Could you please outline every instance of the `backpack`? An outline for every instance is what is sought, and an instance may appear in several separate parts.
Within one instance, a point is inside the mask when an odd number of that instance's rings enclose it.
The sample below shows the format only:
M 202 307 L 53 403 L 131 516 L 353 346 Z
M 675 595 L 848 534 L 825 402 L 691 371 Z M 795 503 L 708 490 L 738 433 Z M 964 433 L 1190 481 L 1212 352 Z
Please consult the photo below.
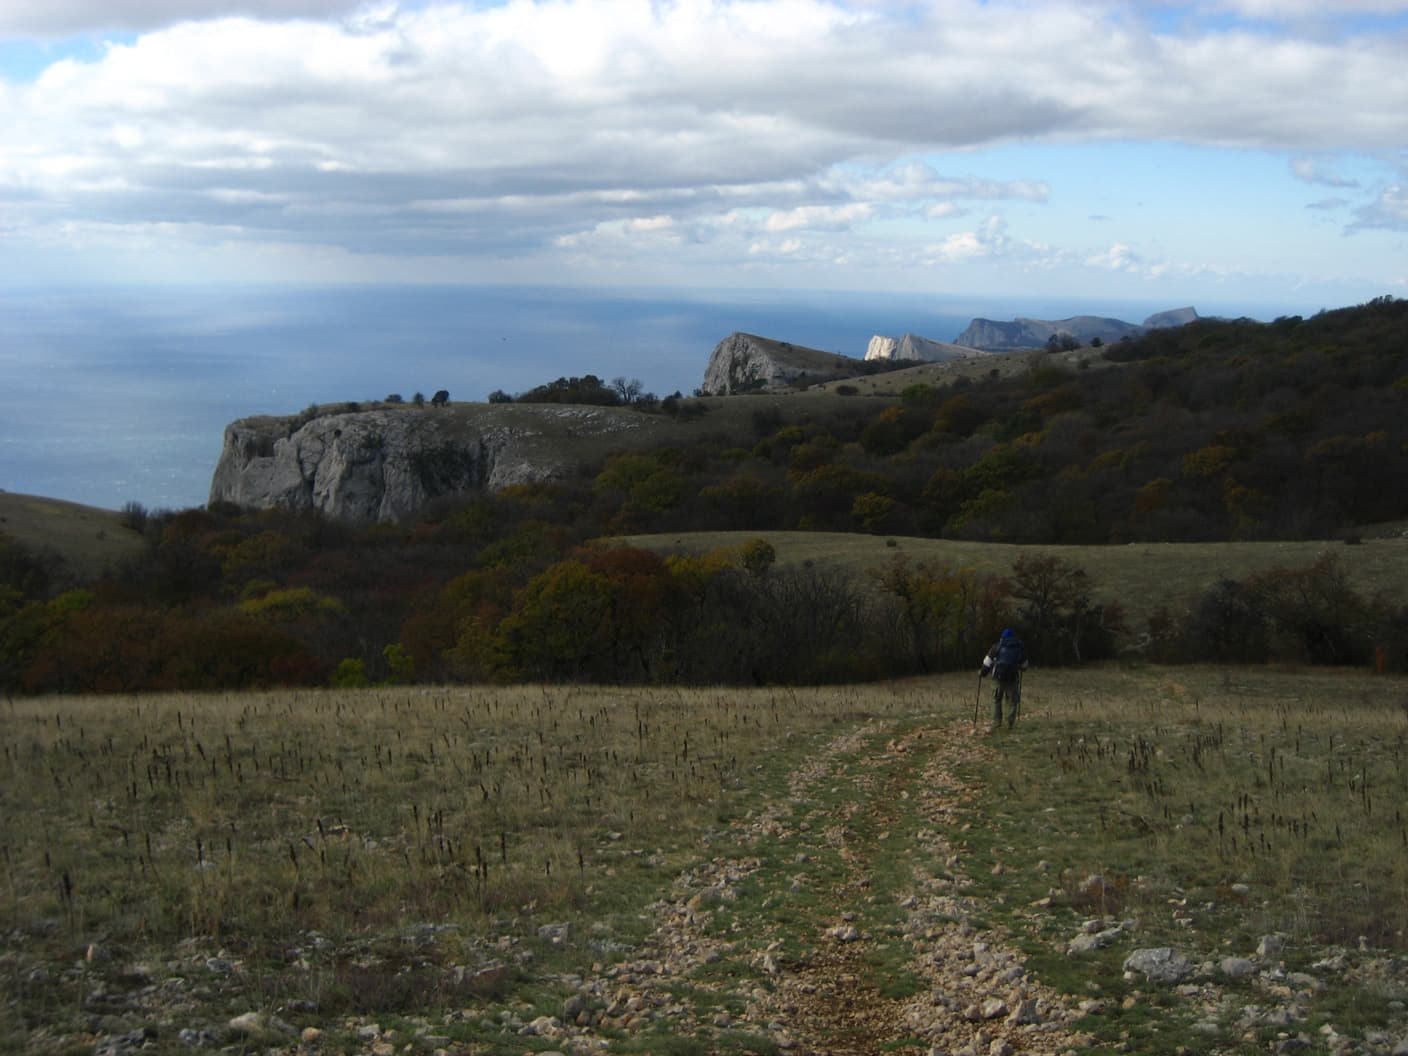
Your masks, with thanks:
M 1025 659 L 1024 648 L 1020 640 L 1014 636 L 1000 640 L 994 658 L 993 673 L 997 680 L 1003 682 L 1015 681 Z

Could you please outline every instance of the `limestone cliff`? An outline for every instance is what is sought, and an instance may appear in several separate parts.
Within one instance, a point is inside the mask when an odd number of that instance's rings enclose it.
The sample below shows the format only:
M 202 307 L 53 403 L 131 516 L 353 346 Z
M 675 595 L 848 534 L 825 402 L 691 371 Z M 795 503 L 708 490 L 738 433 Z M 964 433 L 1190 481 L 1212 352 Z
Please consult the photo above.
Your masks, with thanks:
M 987 354 L 981 350 L 938 341 L 907 333 L 898 338 L 875 335 L 870 339 L 865 356 L 866 360 L 929 362 L 950 362 L 955 360 L 972 358 Z
M 619 408 L 548 405 L 494 405 L 460 404 L 443 407 L 382 407 L 377 409 L 241 419 L 227 425 L 210 492 L 210 503 L 228 501 L 243 506 L 320 511 L 333 518 L 358 522 L 394 521 L 410 516 L 435 497 L 501 488 L 513 484 L 553 479 L 575 471 L 585 441 L 608 439 L 615 444 L 634 432 L 654 429 L 654 423 L 641 414 Z
M 706 395 L 727 395 L 753 391 L 775 391 L 818 382 L 840 380 L 868 372 L 863 361 L 838 354 L 830 353 L 743 333 L 734 333 L 716 345 L 707 365 L 701 392 Z

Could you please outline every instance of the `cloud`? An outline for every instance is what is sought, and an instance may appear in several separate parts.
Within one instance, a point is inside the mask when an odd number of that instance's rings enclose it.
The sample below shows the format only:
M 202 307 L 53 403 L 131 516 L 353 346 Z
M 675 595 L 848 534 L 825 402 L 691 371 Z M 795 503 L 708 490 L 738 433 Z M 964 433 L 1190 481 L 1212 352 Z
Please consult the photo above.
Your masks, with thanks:
M 1408 187 L 1397 184 L 1384 188 L 1375 201 L 1358 209 L 1350 230 L 1381 229 L 1401 231 L 1408 230 Z
M 803 206 L 769 215 L 763 225 L 768 232 L 782 232 L 801 228 L 841 230 L 850 227 L 853 223 L 867 219 L 873 214 L 872 206 L 864 203 L 854 203 L 842 206 Z
M 1316 19 L 1357 15 L 1397 15 L 1408 13 L 1408 3 L 1403 0 L 1337 0 L 1330 6 L 1322 0 L 1217 0 L 1203 5 L 1206 10 L 1230 12 L 1243 17 L 1261 19 Z
M 141 32 L 185 21 L 197 21 L 235 16 L 278 19 L 336 17 L 362 11 L 373 13 L 379 9 L 361 0 L 45 0 L 41 3 L 19 1 L 0 6 L 0 36 L 23 37 L 55 37 L 106 32 Z M 381 11 L 392 5 L 381 4 Z
M 1140 266 L 1139 259 L 1130 246 L 1122 243 L 1115 243 L 1098 253 L 1087 258 L 1085 264 L 1090 267 L 1114 271 L 1136 271 Z
M 978 203 L 1051 203 L 1052 181 L 1042 172 L 997 179 L 962 172 L 963 151 L 1015 142 L 1173 141 L 1282 151 L 1300 159 L 1408 141 L 1408 69 L 1395 39 L 1364 38 L 1346 46 L 1314 37 L 1190 26 L 1156 32 L 1118 3 L 951 0 L 905 5 L 788 0 L 516 0 L 492 5 L 447 0 L 418 6 L 327 0 L 51 0 L 0 9 L 0 34 L 124 31 L 92 57 L 60 57 L 34 78 L 0 80 L 0 201 L 26 236 L 65 224 L 189 236 L 194 247 L 215 230 L 230 244 L 324 247 L 339 254 L 531 259 L 671 239 L 720 263 L 752 246 L 833 261 L 883 257 L 882 249 L 856 240 L 876 224 L 944 225 Z M 916 235 L 940 261 L 1016 252 L 999 230 Z M 1324 163 L 1298 160 L 1293 171 L 1316 184 L 1339 179 Z
M 1355 188 L 1359 186 L 1358 181 L 1343 177 L 1313 160 L 1305 158 L 1297 158 L 1290 162 L 1291 170 L 1297 179 L 1307 183 L 1335 188 Z
M 924 211 L 924 216 L 931 220 L 937 220 L 964 215 L 968 211 L 953 201 L 944 201 L 928 206 Z

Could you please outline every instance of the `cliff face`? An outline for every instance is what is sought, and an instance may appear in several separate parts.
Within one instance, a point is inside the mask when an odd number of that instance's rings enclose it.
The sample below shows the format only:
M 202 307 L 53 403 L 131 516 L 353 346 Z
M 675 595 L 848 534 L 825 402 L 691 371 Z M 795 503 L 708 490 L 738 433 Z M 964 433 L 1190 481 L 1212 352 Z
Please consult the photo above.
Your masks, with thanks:
M 459 405 L 439 408 L 400 407 L 314 416 L 246 418 L 227 425 L 210 492 L 210 503 L 226 501 L 249 507 L 321 511 L 333 518 L 358 522 L 395 521 L 409 516 L 438 496 L 499 489 L 512 484 L 554 479 L 575 469 L 574 449 L 584 440 L 607 436 L 618 438 L 644 426 L 643 415 L 616 408 L 545 405 Z
M 978 349 L 933 340 L 907 333 L 898 339 L 879 335 L 871 337 L 865 356 L 866 361 L 875 360 L 929 362 L 949 362 L 960 359 L 965 359 L 987 354 Z
M 734 333 L 719 343 L 710 356 L 701 390 L 706 395 L 727 395 L 753 391 L 774 391 L 812 382 L 839 380 L 865 373 L 864 362 L 846 356 L 830 353 L 743 333 Z

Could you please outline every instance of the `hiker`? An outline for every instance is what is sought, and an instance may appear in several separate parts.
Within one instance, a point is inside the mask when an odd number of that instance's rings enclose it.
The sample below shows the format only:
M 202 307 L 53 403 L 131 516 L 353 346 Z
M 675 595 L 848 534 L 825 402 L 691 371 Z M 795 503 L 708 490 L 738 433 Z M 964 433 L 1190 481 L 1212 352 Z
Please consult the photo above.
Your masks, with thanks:
M 992 729 L 1001 728 L 1004 696 L 1008 701 L 1008 728 L 1014 727 L 1020 708 L 1020 690 L 1021 674 L 1028 666 L 1025 648 L 1021 640 L 1011 628 L 1006 628 L 985 656 L 979 678 L 992 675 L 994 679 L 993 704 L 994 708 Z

